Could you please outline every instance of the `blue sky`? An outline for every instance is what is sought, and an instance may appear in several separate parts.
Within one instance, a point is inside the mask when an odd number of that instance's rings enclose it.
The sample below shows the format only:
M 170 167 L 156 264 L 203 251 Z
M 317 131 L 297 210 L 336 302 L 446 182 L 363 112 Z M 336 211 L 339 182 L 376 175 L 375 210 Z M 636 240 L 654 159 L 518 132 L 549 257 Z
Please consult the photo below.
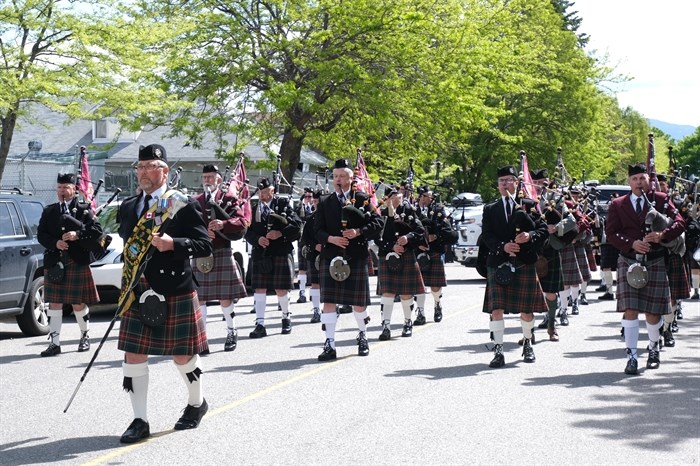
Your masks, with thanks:
M 599 57 L 607 55 L 609 66 L 613 66 L 617 73 L 630 76 L 634 80 L 619 84 L 606 83 L 617 96 L 621 107 L 631 106 L 646 117 L 677 124 L 700 126 L 700 66 L 697 62 L 698 48 L 700 41 L 700 0 L 574 0 L 573 9 L 583 21 L 579 31 L 591 35 L 588 50 Z

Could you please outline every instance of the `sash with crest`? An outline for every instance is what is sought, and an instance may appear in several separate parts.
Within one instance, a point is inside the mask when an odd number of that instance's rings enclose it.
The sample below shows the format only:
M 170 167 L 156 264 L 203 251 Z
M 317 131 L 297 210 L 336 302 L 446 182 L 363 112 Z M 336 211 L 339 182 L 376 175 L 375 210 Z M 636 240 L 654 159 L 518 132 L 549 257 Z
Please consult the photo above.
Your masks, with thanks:
M 187 204 L 188 200 L 186 196 L 177 190 L 168 190 L 163 196 L 158 199 L 138 221 L 125 245 L 123 254 L 124 262 L 122 278 L 122 287 L 119 302 L 120 315 L 130 308 L 135 299 L 133 290 L 136 286 L 150 257 L 151 244 L 152 240 L 160 231 L 164 229 L 168 221 L 173 218 L 178 211 Z

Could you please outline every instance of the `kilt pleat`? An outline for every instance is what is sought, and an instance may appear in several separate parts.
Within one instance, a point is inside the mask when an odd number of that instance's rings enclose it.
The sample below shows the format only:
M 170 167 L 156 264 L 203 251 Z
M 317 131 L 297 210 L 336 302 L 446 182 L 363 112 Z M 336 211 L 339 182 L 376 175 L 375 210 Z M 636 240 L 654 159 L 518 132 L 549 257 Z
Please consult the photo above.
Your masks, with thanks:
M 293 280 L 293 265 L 291 259 L 292 255 L 286 255 L 282 256 L 272 256 L 273 264 L 273 268 L 272 272 L 268 273 L 256 269 L 253 260 L 252 265 L 251 284 L 253 289 L 282 290 L 290 290 L 294 287 Z
M 648 282 L 644 288 L 637 289 L 630 286 L 626 278 L 628 269 L 635 261 L 620 255 L 618 261 L 617 312 L 624 312 L 627 308 L 641 312 L 660 315 L 670 314 L 671 310 L 670 303 L 670 293 L 667 275 L 663 257 L 646 263 Z
M 118 348 L 126 352 L 154 355 L 191 355 L 198 354 L 208 349 L 207 337 L 204 324 L 199 307 L 199 302 L 196 291 L 186 294 L 166 297 L 168 312 L 165 324 L 161 326 L 153 328 L 143 325 L 139 319 L 137 303 L 127 310 L 121 318 L 121 322 L 118 343 Z
M 588 262 L 588 256 L 585 244 L 579 243 L 574 243 L 574 249 L 580 272 L 582 280 L 581 283 L 585 282 L 589 282 L 592 278 L 590 270 L 590 266 Z
M 64 279 L 62 283 L 50 283 L 46 278 L 46 269 L 44 273 L 44 300 L 48 303 L 73 304 L 79 304 L 84 303 L 90 305 L 99 303 L 99 295 L 97 291 L 89 265 L 78 264 L 68 257 L 67 263 L 64 263 Z
M 425 293 L 425 287 L 421 273 L 417 263 L 415 254 L 412 249 L 403 253 L 400 257 L 400 269 L 396 272 L 389 270 L 384 257 L 379 257 L 378 280 L 380 289 L 383 294 L 413 295 Z
M 208 273 L 203 273 L 198 270 L 193 259 L 192 266 L 196 280 L 199 285 L 197 289 L 198 297 L 201 302 L 220 300 L 234 300 L 248 296 L 240 268 L 237 262 L 233 259 L 231 248 L 220 248 L 213 251 L 214 268 Z
M 543 251 L 543 256 L 547 259 L 548 263 L 547 274 L 543 277 L 539 278 L 542 290 L 546 293 L 556 293 L 563 290 L 564 286 L 561 256 L 557 250 L 547 247 Z
M 326 303 L 341 304 L 359 306 L 368 306 L 370 303 L 370 295 L 368 275 L 368 257 L 356 258 L 349 258 L 348 262 L 351 271 L 349 276 L 345 281 L 339 282 L 333 279 L 330 274 L 330 263 L 332 259 L 325 259 L 322 257 L 320 261 L 320 296 L 321 302 Z
M 675 300 L 682 299 L 686 299 L 690 297 L 690 285 L 684 264 L 683 257 L 677 254 L 668 254 L 667 259 L 666 267 L 669 284 L 671 298 Z
M 496 267 L 488 267 L 487 282 L 483 307 L 482 311 L 489 314 L 496 309 L 501 309 L 507 314 L 515 314 L 524 313 L 529 314 L 547 312 L 548 308 L 536 272 L 534 264 L 523 264 L 517 261 L 515 277 L 512 283 L 506 286 L 497 284 L 495 277 Z
M 565 286 L 575 286 L 581 284 L 583 281 L 579 267 L 579 265 L 573 244 L 568 244 L 560 251 L 563 276 L 563 281 Z
M 315 263 L 318 254 L 313 254 L 310 259 L 306 261 L 307 265 L 306 271 L 307 277 L 307 282 L 310 284 L 319 284 L 320 275 Z
M 440 252 L 429 251 L 430 260 L 430 264 L 427 271 L 421 271 L 421 273 L 425 287 L 443 287 L 447 286 L 444 262 L 443 254 Z

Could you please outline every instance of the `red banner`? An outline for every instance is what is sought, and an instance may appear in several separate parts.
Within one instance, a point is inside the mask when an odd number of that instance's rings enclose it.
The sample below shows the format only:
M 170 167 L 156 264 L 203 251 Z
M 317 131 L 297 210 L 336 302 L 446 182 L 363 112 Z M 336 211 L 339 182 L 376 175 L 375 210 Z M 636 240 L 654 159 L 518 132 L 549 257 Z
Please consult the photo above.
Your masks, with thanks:
M 78 188 L 80 193 L 82 193 L 86 202 L 90 202 L 93 212 L 96 208 L 96 199 L 93 198 L 94 189 L 91 180 L 87 157 L 87 152 L 85 146 L 81 146 L 80 149 L 81 154 L 80 165 L 80 180 Z

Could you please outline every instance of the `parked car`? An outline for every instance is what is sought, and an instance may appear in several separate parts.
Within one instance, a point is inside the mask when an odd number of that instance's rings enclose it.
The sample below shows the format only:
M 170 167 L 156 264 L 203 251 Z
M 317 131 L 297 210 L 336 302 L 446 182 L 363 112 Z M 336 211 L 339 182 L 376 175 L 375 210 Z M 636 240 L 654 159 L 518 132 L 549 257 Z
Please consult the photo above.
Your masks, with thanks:
M 471 193 L 461 193 L 453 198 L 449 213 L 453 226 L 458 234 L 458 241 L 453 248 L 455 260 L 465 266 L 472 267 L 476 266 L 477 257 L 479 248 L 478 243 L 481 235 L 482 227 L 483 206 L 484 202 L 479 194 Z
M 630 190 L 629 185 L 596 185 L 589 188 L 590 189 L 594 189 L 597 197 L 597 213 L 602 218 L 606 218 L 609 205 L 613 198 L 627 194 Z
M 108 205 L 98 214 L 104 233 L 109 234 L 112 239 L 106 255 L 91 264 L 93 279 L 100 295 L 101 304 L 110 304 L 117 303 L 121 290 L 121 280 L 123 264 L 123 241 L 118 232 L 119 225 L 116 220 L 118 208 L 122 201 L 116 201 Z M 232 251 L 233 259 L 238 263 L 244 278 L 248 269 L 249 257 L 246 247 L 246 241 L 242 239 L 232 242 Z
M 37 229 L 44 206 L 41 200 L 31 196 L 23 195 L 17 192 L 0 192 L 0 317 L 14 316 L 22 332 L 30 336 L 44 335 L 48 333 L 47 305 L 44 301 L 43 253 L 44 249 L 37 240 Z

